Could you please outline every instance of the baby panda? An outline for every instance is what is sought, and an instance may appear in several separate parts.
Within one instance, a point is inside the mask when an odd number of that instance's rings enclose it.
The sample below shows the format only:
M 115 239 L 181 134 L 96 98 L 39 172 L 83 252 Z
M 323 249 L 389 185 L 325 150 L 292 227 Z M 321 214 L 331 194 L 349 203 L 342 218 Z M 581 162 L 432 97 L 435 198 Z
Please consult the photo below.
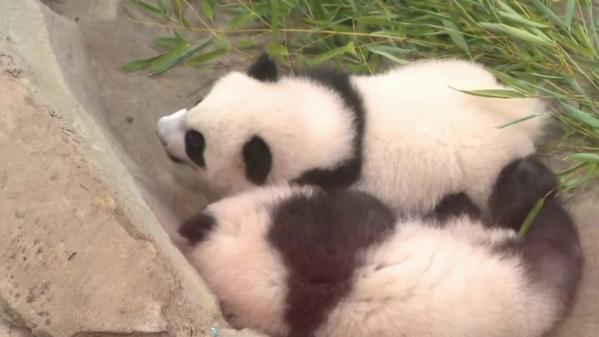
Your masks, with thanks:
M 515 160 L 530 155 L 547 119 L 544 105 L 537 99 L 504 99 L 472 96 L 457 90 L 504 89 L 493 76 L 479 65 L 459 60 L 434 60 L 418 61 L 375 76 L 350 75 L 325 69 L 312 70 L 290 76 L 280 76 L 275 63 L 264 54 L 245 73 L 234 71 L 217 80 L 206 97 L 190 110 L 184 109 L 160 119 L 157 125 L 157 133 L 170 157 L 196 166 L 201 176 L 216 190 L 228 195 L 256 186 L 284 182 L 314 185 L 327 189 L 349 187 L 372 194 L 397 211 L 418 214 L 429 211 L 446 195 L 462 191 L 481 208 L 487 204 L 491 185 L 501 169 Z M 532 114 L 538 117 L 503 128 L 498 126 Z
M 398 217 L 385 205 L 367 193 L 349 189 L 333 189 L 327 192 L 315 187 L 282 184 L 247 191 L 212 204 L 180 227 L 179 232 L 190 243 L 184 252 L 219 299 L 224 315 L 236 328 L 251 328 L 275 337 L 538 337 L 548 333 L 569 307 L 580 279 L 583 260 L 577 232 L 570 217 L 550 193 L 556 186 L 555 178 L 544 166 L 533 160 L 523 159 L 509 165 L 501 171 L 491 194 L 489 209 L 501 221 L 490 227 L 480 221 L 480 212 L 465 194 L 455 194 L 444 199 L 435 213 L 426 218 Z M 520 238 L 513 229 L 519 227 L 528 211 L 539 197 L 550 194 L 525 238 Z

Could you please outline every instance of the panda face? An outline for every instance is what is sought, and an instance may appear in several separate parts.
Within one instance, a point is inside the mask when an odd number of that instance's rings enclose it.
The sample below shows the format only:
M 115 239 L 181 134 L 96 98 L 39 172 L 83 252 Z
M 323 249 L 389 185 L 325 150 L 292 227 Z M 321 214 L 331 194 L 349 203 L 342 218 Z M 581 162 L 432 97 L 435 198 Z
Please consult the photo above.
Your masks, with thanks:
M 272 169 L 272 155 L 269 145 L 260 133 L 260 129 L 252 126 L 256 118 L 264 118 L 262 102 L 267 101 L 265 95 L 267 91 L 262 87 L 266 85 L 244 74 L 235 72 L 227 75 L 217 82 L 205 99 L 189 110 L 184 109 L 162 118 L 158 121 L 157 133 L 169 157 L 175 161 L 181 161 L 196 167 L 201 176 L 222 192 L 227 193 L 246 189 L 252 186 L 265 184 Z
M 264 240 L 272 225 L 271 211 L 280 203 L 294 196 L 310 197 L 315 191 L 309 188 L 296 188 L 292 190 L 285 186 L 270 186 L 263 189 L 256 189 L 223 199 L 210 205 L 198 215 L 188 220 L 179 229 L 179 233 L 190 243 L 184 250 L 188 259 L 198 270 L 208 283 L 219 301 L 221 309 L 228 322 L 236 328 L 252 327 L 258 330 L 271 332 L 275 335 L 283 336 L 288 334 L 288 328 L 282 319 L 286 309 L 287 273 L 282 257 L 274 251 L 270 244 Z
M 204 179 L 217 190 L 226 195 L 269 183 L 290 181 L 315 168 L 333 168 L 353 155 L 354 124 L 343 103 L 343 99 L 336 93 L 306 78 L 277 77 L 275 64 L 262 56 L 246 73 L 232 72 L 218 79 L 204 99 L 191 109 L 184 109 L 162 118 L 158 121 L 157 133 L 167 153 L 171 159 L 193 165 Z

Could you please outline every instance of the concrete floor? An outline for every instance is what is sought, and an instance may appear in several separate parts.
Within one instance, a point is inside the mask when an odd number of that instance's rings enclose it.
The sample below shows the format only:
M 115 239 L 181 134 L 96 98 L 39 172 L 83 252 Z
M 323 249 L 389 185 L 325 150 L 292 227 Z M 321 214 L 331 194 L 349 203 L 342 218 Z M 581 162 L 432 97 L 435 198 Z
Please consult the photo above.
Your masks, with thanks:
M 179 67 L 159 77 L 151 78 L 142 73 L 126 74 L 119 71 L 119 67 L 132 59 L 152 56 L 155 51 L 148 44 L 149 40 L 162 32 L 159 28 L 144 26 L 125 20 L 123 11 L 117 0 L 107 0 L 100 2 L 96 0 L 44 0 L 47 6 L 68 20 L 76 23 L 93 77 L 85 79 L 87 87 L 95 89 L 92 100 L 104 113 L 96 118 L 107 126 L 126 155 L 123 159 L 142 190 L 146 199 L 165 228 L 170 234 L 179 220 L 193 213 L 205 204 L 210 194 L 190 169 L 174 165 L 165 156 L 154 134 L 155 123 L 159 117 L 195 103 L 217 75 L 230 65 L 226 63 L 219 67 L 192 70 L 186 67 Z M 599 337 L 599 183 L 580 192 L 567 202 L 579 226 L 586 255 L 586 269 L 578 301 L 571 315 L 555 333 L 553 337 Z

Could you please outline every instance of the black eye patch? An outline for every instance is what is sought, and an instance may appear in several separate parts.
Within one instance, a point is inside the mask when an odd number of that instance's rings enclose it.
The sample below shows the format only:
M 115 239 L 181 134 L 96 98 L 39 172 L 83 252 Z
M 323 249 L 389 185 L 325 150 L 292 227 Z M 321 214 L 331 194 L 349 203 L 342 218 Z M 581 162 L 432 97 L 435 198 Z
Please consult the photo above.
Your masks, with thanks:
M 206 145 L 205 140 L 203 134 L 195 130 L 189 130 L 185 135 L 185 150 L 188 157 L 196 164 L 201 167 L 205 168 L 204 150 Z

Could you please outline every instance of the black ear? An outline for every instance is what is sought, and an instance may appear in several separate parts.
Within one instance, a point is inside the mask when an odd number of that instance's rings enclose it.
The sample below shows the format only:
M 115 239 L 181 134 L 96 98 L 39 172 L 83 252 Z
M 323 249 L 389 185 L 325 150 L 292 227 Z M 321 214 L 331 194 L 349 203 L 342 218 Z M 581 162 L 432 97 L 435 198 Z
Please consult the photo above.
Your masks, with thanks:
M 276 82 L 278 79 L 278 74 L 277 67 L 275 61 L 270 58 L 265 52 L 249 67 L 247 74 L 252 77 L 260 81 L 267 82 Z
M 272 156 L 269 147 L 263 139 L 257 136 L 253 136 L 250 140 L 245 143 L 242 150 L 242 154 L 245 166 L 245 174 L 247 179 L 257 185 L 261 185 L 265 183 L 272 166 Z
M 189 243 L 194 244 L 203 240 L 206 236 L 214 227 L 216 223 L 216 219 L 211 215 L 204 212 L 202 212 L 185 221 L 178 229 L 178 233 L 189 241 Z

